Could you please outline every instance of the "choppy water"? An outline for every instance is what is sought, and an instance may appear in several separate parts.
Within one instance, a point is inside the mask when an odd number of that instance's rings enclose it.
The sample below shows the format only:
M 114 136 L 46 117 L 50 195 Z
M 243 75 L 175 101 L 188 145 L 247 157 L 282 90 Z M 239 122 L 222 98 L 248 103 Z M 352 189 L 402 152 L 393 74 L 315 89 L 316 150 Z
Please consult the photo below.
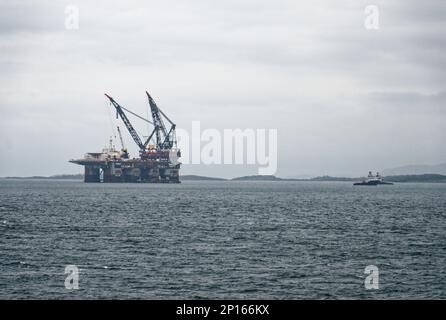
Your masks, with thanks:
M 181 299 L 186 298 L 280 299 L 421 298 L 446 298 L 446 184 L 400 184 L 392 186 L 354 187 L 350 183 L 292 182 L 185 182 L 179 185 L 123 184 L 85 184 L 74 181 L 0 180 L 0 299 L 48 298 L 52 299 L 105 298 Z M 379 290 L 372 291 L 364 289 L 364 267 L 375 264 L 379 269 Z M 80 269 L 79 290 L 65 290 L 65 265 L 76 264 Z

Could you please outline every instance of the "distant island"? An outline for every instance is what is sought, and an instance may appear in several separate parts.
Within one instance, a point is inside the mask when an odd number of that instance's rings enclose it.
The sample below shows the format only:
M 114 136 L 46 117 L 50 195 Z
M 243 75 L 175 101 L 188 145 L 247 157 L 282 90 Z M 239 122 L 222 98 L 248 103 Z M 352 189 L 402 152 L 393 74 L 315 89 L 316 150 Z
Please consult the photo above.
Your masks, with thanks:
M 237 177 L 230 180 L 234 181 L 280 181 L 289 180 L 287 179 L 279 178 L 273 175 L 254 175 L 250 176 L 247 176 Z
M 321 176 L 312 178 L 304 179 L 293 179 L 281 178 L 274 176 L 269 176 L 256 175 L 252 176 L 247 176 L 230 179 L 232 181 L 309 181 L 332 182 L 348 182 L 361 181 L 367 178 L 364 177 L 353 178 L 347 177 L 341 177 Z M 388 176 L 383 180 L 390 182 L 417 182 L 440 183 L 446 183 L 446 175 L 434 174 L 422 174 L 418 175 L 404 175 Z
M 227 179 L 222 178 L 210 177 L 195 175 L 182 175 L 181 177 L 180 175 L 180 180 L 185 181 L 227 181 Z
M 446 175 L 436 174 L 421 174 L 417 175 L 398 175 L 385 177 L 385 180 L 391 182 L 421 182 L 442 183 L 446 183 Z
M 237 177 L 232 179 L 228 179 L 195 175 L 182 175 L 180 178 L 181 181 L 239 181 L 270 181 L 277 182 L 282 181 L 286 182 L 289 181 L 318 182 L 316 181 L 325 182 L 348 182 L 361 181 L 365 179 L 365 177 L 352 178 L 346 177 L 340 177 L 322 176 L 306 179 L 286 178 L 282 178 L 271 175 L 256 175 Z M 390 182 L 405 183 L 403 182 L 446 183 L 446 175 L 436 174 L 420 174 L 416 175 L 402 175 L 386 176 L 383 180 Z M 62 175 L 44 176 L 18 177 L 5 177 L 1 179 L 34 179 L 57 180 L 83 180 L 83 174 L 60 174 Z
M 84 179 L 84 175 L 82 174 L 59 174 L 61 175 L 43 176 L 39 176 L 19 177 L 13 177 L 15 176 L 7 177 L 2 178 L 4 179 L 43 179 L 54 180 L 52 179 L 61 180 L 82 180 Z
M 430 165 L 413 165 L 403 166 L 395 168 L 389 169 L 384 169 L 382 172 L 383 176 L 395 176 L 416 175 L 433 174 L 446 175 L 446 163 L 440 163 L 442 164 Z

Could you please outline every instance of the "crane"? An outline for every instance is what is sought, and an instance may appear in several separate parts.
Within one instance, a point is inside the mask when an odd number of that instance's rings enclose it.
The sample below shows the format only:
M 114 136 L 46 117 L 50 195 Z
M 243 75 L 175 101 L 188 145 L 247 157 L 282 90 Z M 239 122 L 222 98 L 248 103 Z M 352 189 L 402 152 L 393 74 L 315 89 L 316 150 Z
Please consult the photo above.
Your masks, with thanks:
M 128 131 L 139 148 L 141 158 L 149 159 L 160 157 L 164 159 L 169 158 L 169 152 L 172 148 L 177 146 L 176 131 L 175 133 L 176 126 L 156 104 L 150 95 L 146 90 L 152 116 L 153 122 L 148 120 L 125 108 L 116 102 L 113 98 L 106 94 L 105 95 L 110 101 L 111 105 L 115 106 L 116 112 L 116 118 L 121 117 Z M 132 125 L 125 112 L 125 111 L 141 119 L 154 126 L 154 128 L 151 133 L 145 141 L 142 140 Z M 148 148 L 152 151 L 147 152 L 149 142 L 155 137 L 156 141 L 155 146 L 156 152 L 152 148 Z M 164 123 L 164 119 L 170 124 L 170 128 L 168 130 Z M 121 143 L 124 147 L 121 133 L 118 126 L 118 131 L 121 141 Z M 181 154 L 178 149 L 177 155 L 179 158 Z
M 152 122 L 140 116 L 125 108 L 120 105 L 109 95 L 105 94 L 105 96 L 109 99 L 111 104 L 115 107 L 116 111 L 116 118 L 121 117 L 122 120 L 131 136 L 139 148 L 141 154 L 144 153 L 148 144 L 152 138 L 155 132 L 155 128 L 154 130 L 146 141 L 143 143 L 141 139 L 129 120 L 124 111 L 124 110 L 137 117 L 151 124 L 153 124 Z
M 164 113 L 157 105 L 153 99 L 146 90 L 146 94 L 148 98 L 149 103 L 156 135 L 156 145 L 158 150 L 162 150 L 171 149 L 177 146 L 176 134 L 175 132 L 176 126 Z M 166 127 L 163 120 L 163 117 L 171 125 L 169 131 L 167 131 Z
M 117 125 L 117 130 L 119 137 L 121 145 L 122 150 L 125 150 L 126 149 L 123 141 L 122 135 L 120 129 L 119 125 L 118 127 Z
M 124 142 L 122 136 L 121 131 L 119 126 L 117 126 L 117 130 L 119 137 L 121 145 L 121 150 L 123 159 L 124 158 L 128 158 L 129 156 L 127 149 L 128 148 L 125 148 Z

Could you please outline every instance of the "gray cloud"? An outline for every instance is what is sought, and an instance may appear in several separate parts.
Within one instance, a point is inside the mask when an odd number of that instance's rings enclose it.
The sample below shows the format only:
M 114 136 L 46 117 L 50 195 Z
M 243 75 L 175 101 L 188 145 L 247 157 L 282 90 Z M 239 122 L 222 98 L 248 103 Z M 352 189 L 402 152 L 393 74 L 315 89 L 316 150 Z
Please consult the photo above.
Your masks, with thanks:
M 5 0 L 0 2 L 1 9 L 0 16 L 0 33 L 5 34 L 10 34 L 22 32 L 36 33 L 52 31 L 63 30 L 64 26 L 64 17 L 60 14 L 60 10 L 64 10 L 64 6 L 61 2 L 57 2 L 48 0 L 32 1 L 20 1 L 16 0 L 8 1 Z
M 425 115 L 429 115 L 442 116 L 446 115 L 446 91 L 433 94 L 423 94 L 415 92 L 378 92 L 370 93 L 366 103 L 371 107 L 380 108 L 381 112 L 392 113 L 390 112 L 401 113 L 405 113 L 403 112 Z
M 409 163 L 441 163 L 446 157 L 442 144 L 446 137 L 444 132 L 445 74 L 445 4 L 441 0 L 422 3 L 414 1 L 374 1 L 380 9 L 381 27 L 376 32 L 363 28 L 365 1 L 317 1 L 298 3 L 294 1 L 226 1 L 212 4 L 208 1 L 83 1 L 0 1 L 0 138 L 7 151 L 0 155 L 0 175 L 47 174 L 79 171 L 78 167 L 68 164 L 66 160 L 100 148 L 110 136 L 110 116 L 103 93 L 108 92 L 124 104 L 142 114 L 147 113 L 143 90 L 149 89 L 160 104 L 181 127 L 189 127 L 192 120 L 201 120 L 203 127 L 230 128 L 277 128 L 279 132 L 279 175 L 316 174 L 356 174 L 369 169 L 379 169 Z M 64 29 L 64 7 L 69 4 L 79 5 L 80 29 L 72 32 Z M 228 168 L 189 166 L 183 172 L 231 175 Z M 33 167 L 25 160 L 28 153 L 39 153 L 43 150 L 46 156 Z M 137 124 L 139 131 L 145 131 L 143 124 Z

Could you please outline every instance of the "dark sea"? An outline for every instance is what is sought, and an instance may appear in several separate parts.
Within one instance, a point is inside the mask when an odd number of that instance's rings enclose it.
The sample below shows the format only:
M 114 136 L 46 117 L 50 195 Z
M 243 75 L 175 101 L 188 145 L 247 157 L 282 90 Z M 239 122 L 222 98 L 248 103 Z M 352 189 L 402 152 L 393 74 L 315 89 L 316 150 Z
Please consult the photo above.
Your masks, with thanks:
M 0 184 L 0 299 L 386 299 L 446 299 L 446 184 L 398 184 L 391 186 L 353 187 L 351 182 L 184 182 L 178 185 L 130 184 L 85 184 L 79 181 L 37 180 L 2 180 Z M 65 268 L 69 264 L 79 268 L 79 290 L 68 290 L 65 286 Z M 365 267 L 375 265 L 379 271 L 379 289 L 365 289 Z

